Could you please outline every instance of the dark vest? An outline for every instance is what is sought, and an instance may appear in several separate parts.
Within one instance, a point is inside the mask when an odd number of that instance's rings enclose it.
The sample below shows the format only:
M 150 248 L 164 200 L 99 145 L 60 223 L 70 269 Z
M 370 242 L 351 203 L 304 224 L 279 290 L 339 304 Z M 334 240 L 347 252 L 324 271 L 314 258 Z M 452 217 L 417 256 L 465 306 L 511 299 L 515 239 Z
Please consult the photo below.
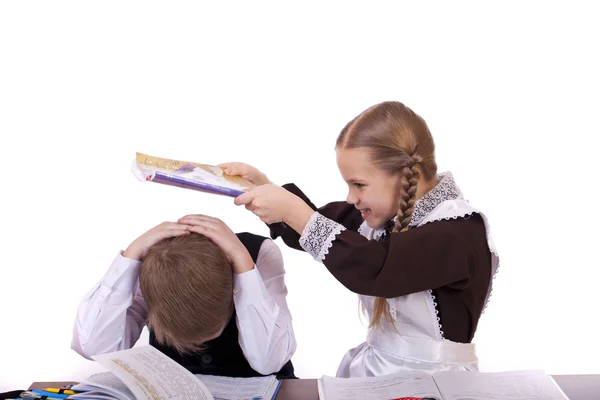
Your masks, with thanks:
M 179 354 L 175 349 L 158 343 L 152 331 L 150 331 L 150 344 L 174 360 L 194 374 L 213 375 L 235 377 L 254 377 L 262 375 L 252 369 L 245 357 L 239 344 L 238 338 L 239 334 L 236 322 L 235 309 L 232 317 L 220 336 L 204 344 L 205 348 L 201 351 L 184 355 Z M 250 254 L 256 264 L 261 244 L 267 238 L 249 233 L 240 233 L 236 235 Z M 293 366 L 290 359 L 276 375 L 278 379 L 295 378 Z

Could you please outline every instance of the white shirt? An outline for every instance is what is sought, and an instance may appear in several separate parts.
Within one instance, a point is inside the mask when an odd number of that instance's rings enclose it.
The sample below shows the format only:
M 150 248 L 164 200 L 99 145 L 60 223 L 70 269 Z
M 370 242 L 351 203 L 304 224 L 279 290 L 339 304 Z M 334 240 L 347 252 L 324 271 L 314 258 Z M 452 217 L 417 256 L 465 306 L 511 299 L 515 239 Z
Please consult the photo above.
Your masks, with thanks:
M 286 301 L 287 290 L 284 280 L 285 272 L 281 253 L 277 245 L 271 240 L 265 240 L 261 246 L 255 268 L 242 274 L 234 274 L 233 283 L 233 293 L 239 336 L 239 343 L 245 357 L 254 370 L 264 375 L 278 372 L 286 362 L 290 360 L 296 349 L 296 342 L 292 326 L 292 319 Z M 120 251 L 100 282 L 87 293 L 79 307 L 73 332 L 72 348 L 87 359 L 92 356 L 131 348 L 139 338 L 143 328 L 148 323 L 148 309 L 139 286 L 139 269 L 142 262 L 123 257 Z

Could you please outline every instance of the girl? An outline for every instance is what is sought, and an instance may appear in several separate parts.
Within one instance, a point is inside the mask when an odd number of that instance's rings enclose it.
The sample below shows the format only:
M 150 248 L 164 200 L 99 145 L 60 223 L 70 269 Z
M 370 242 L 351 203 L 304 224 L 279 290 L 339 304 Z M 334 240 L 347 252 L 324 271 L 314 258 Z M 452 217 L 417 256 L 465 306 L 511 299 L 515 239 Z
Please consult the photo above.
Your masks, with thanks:
M 429 371 L 477 369 L 477 359 L 472 339 L 491 291 L 491 281 L 499 264 L 485 216 L 466 201 L 450 173 L 438 173 L 434 155 L 434 141 L 424 120 L 402 103 L 384 102 L 368 109 L 347 124 L 338 137 L 336 144 L 337 164 L 349 190 L 346 202 L 334 202 L 317 209 L 295 185 L 286 185 L 282 188 L 271 184 L 263 173 L 246 164 L 230 163 L 220 165 L 227 174 L 243 176 L 259 186 L 236 198 L 236 204 L 244 205 L 271 226 L 271 237 L 280 237 L 291 247 L 307 251 L 351 291 L 358 293 L 370 321 L 366 342 L 351 350 L 344 356 L 337 373 L 339 377 L 377 376 L 412 369 Z

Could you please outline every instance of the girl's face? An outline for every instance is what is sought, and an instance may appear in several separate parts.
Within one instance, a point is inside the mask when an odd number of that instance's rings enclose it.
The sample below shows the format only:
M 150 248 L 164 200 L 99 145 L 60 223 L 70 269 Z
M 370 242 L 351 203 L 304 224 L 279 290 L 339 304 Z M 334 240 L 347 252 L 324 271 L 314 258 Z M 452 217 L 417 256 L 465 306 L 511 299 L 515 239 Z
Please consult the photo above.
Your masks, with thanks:
M 363 147 L 347 149 L 336 148 L 338 167 L 343 178 L 349 186 L 349 191 L 346 201 L 361 211 L 361 215 L 369 227 L 374 228 L 381 227 L 397 214 L 400 200 L 400 175 L 390 175 L 386 172 L 373 166 L 367 149 Z

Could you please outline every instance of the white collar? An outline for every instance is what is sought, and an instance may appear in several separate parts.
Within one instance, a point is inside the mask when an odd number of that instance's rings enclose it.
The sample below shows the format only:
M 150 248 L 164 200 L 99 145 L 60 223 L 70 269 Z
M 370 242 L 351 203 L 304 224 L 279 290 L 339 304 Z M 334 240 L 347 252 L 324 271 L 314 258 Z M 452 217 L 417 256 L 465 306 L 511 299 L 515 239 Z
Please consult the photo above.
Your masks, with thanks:
M 451 172 L 444 172 L 437 175 L 438 181 L 437 185 L 416 201 L 409 226 L 411 228 L 419 225 L 421 221 L 442 202 L 449 200 L 455 200 L 457 199 L 464 200 L 464 196 L 455 182 Z M 394 226 L 397 216 L 395 216 L 382 227 L 373 229 L 369 227 L 364 221 L 358 230 L 364 237 L 372 229 L 372 239 L 379 240 L 385 233 L 389 234 Z

